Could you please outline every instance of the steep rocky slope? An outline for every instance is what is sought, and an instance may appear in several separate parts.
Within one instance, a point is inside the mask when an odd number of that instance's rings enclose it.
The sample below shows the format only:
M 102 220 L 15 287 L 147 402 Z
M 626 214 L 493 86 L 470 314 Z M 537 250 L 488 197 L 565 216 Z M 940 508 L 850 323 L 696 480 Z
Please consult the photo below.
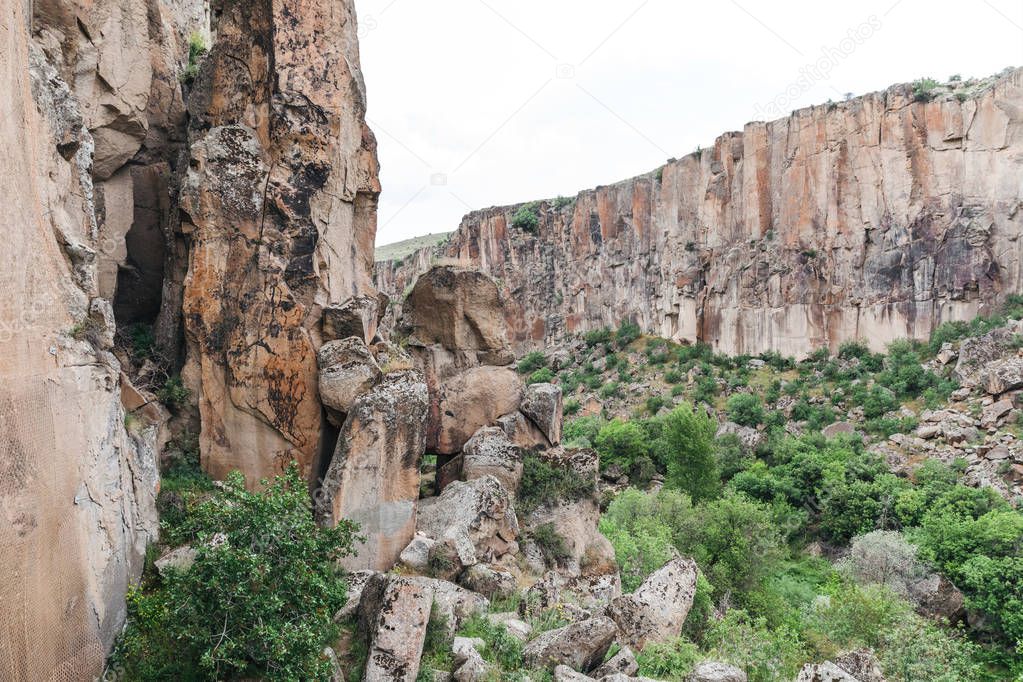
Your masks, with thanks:
M 635 320 L 645 331 L 676 340 L 703 341 L 726 353 L 756 353 L 770 349 L 802 355 L 817 347 L 861 337 L 877 348 L 896 337 L 924 338 L 941 321 L 971 318 L 1007 294 L 1020 290 L 1023 267 L 1018 241 L 1023 225 L 1020 203 L 1023 181 L 1023 70 L 1012 70 L 995 79 L 920 92 L 907 83 L 847 101 L 798 110 L 780 121 L 749 123 L 742 132 L 725 133 L 713 145 L 639 177 L 580 193 L 574 200 L 542 201 L 524 207 L 540 220 L 533 232 L 514 226 L 512 218 L 523 206 L 490 208 L 468 214 L 448 243 L 435 251 L 423 250 L 399 262 L 377 263 L 377 286 L 395 297 L 435 258 L 454 258 L 498 277 L 513 305 L 510 320 L 518 347 L 543 345 L 566 335 Z

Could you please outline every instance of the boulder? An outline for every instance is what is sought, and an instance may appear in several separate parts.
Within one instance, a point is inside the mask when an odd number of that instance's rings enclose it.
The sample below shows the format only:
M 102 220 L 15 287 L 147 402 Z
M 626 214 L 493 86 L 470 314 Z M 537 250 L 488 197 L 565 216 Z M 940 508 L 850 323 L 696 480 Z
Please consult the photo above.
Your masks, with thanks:
M 483 366 L 469 369 L 450 378 L 438 386 L 435 405 L 431 405 L 431 414 L 428 445 L 431 450 L 443 454 L 459 453 L 471 436 L 482 427 L 494 424 L 499 417 L 517 410 L 521 399 L 522 387 L 520 378 L 514 370 L 506 367 Z
M 422 534 L 417 533 L 401 553 L 399 556 L 399 560 L 402 565 L 418 573 L 426 573 L 429 569 L 429 560 L 431 551 L 436 544 L 436 541 Z
M 495 477 L 512 495 L 516 491 L 521 480 L 523 469 L 521 449 L 510 441 L 500 427 L 484 427 L 476 432 L 465 444 L 461 460 L 461 476 L 464 480 L 469 481 L 489 475 Z
M 479 653 L 477 648 L 482 641 L 463 637 L 455 637 L 452 649 L 455 667 L 453 678 L 456 682 L 483 682 L 491 677 L 491 667 L 487 664 Z
M 442 616 L 447 622 L 448 634 L 452 635 L 466 620 L 478 614 L 483 613 L 489 608 L 489 600 L 482 596 L 448 581 L 424 577 L 409 577 L 411 581 L 418 584 L 431 591 L 433 599 L 433 606 L 434 612 Z
M 855 434 L 855 426 L 853 423 L 845 421 L 840 421 L 828 425 L 822 429 L 821 433 L 826 438 L 833 438 L 841 434 Z
M 593 672 L 593 676 L 598 679 L 615 674 L 620 674 L 628 676 L 632 676 L 637 674 L 639 670 L 639 665 L 633 652 L 629 647 L 625 646 L 620 649 L 616 654 L 602 664 Z
M 507 491 L 495 477 L 485 476 L 468 482 L 457 481 L 447 486 L 439 496 L 421 501 L 417 521 L 417 530 L 431 539 L 452 541 L 462 566 L 470 566 L 482 562 L 491 562 L 504 554 L 517 552 L 518 523 Z
M 754 451 L 764 440 L 764 434 L 756 429 L 748 426 L 744 426 L 730 421 L 726 421 L 719 425 L 716 433 L 716 437 L 720 437 L 726 434 L 733 434 L 737 437 L 744 448 L 748 451 Z
M 1012 347 L 1015 330 L 1011 330 L 1007 327 L 1000 327 L 980 336 L 968 338 L 962 341 L 953 375 L 964 387 L 970 388 L 983 385 L 986 381 L 986 373 L 989 365 L 1009 354 L 1016 354 Z
M 996 426 L 1000 420 L 1013 411 L 1013 401 L 1009 399 L 1004 399 L 992 403 L 983 408 L 981 421 L 984 426 Z
M 399 327 L 408 331 L 410 344 L 424 346 L 439 345 L 448 350 L 474 353 L 481 364 L 503 366 L 511 363 L 514 358 L 508 342 L 504 302 L 494 280 L 479 271 L 447 266 L 437 266 L 420 276 L 403 303 Z
M 321 401 L 327 410 L 328 418 L 337 425 L 342 424 L 345 417 L 360 396 L 364 395 L 378 382 L 382 375 L 381 371 L 375 359 L 361 338 L 349 337 L 344 339 L 326 342 L 317 352 L 317 362 L 319 370 L 319 390 Z
M 554 670 L 553 677 L 555 682 L 594 682 L 594 678 L 576 671 L 570 667 L 565 665 L 558 665 Z
M 562 391 L 560 387 L 549 383 L 535 383 L 526 387 L 524 392 L 519 410 L 533 422 L 541 431 L 552 445 L 558 445 L 561 440 L 561 433 L 563 417 L 563 406 Z
M 542 633 L 528 644 L 523 651 L 527 665 L 538 668 L 542 667 L 552 669 L 559 665 L 566 665 L 576 670 L 589 671 L 601 663 L 616 635 L 616 625 L 610 618 L 599 616 Z
M 503 626 L 509 634 L 524 643 L 527 642 L 532 631 L 532 627 L 527 623 L 519 618 L 517 613 L 513 612 L 504 612 L 502 613 L 492 613 L 487 615 L 487 619 L 492 623 Z
M 916 605 L 918 612 L 928 617 L 938 619 L 945 619 L 952 623 L 958 622 L 964 619 L 966 615 L 965 602 L 963 593 L 944 577 L 937 573 L 933 573 L 908 585 L 908 595 Z
M 160 575 L 163 577 L 168 570 L 187 571 L 192 565 L 196 558 L 196 550 L 190 545 L 186 545 L 174 549 L 166 553 L 154 562 L 155 567 Z
M 497 425 L 502 429 L 509 440 L 516 445 L 524 449 L 530 450 L 536 448 L 545 449 L 550 446 L 550 442 L 542 431 L 528 418 L 520 412 L 516 411 L 498 418 Z
M 391 568 L 412 539 L 416 529 L 416 507 L 419 496 L 419 463 L 425 448 L 425 431 L 427 408 L 427 389 L 421 374 L 414 370 L 387 375 L 368 393 L 360 397 L 351 408 L 342 427 L 332 459 L 316 496 L 316 510 L 319 523 L 334 525 L 344 518 L 358 523 L 366 542 L 358 546 L 356 554 L 341 561 L 349 569 L 370 568 L 384 570 Z
M 838 655 L 834 661 L 837 666 L 860 682 L 886 682 L 885 678 L 875 655 L 870 649 L 858 649 Z
M 363 607 L 369 615 L 367 619 L 370 638 L 364 680 L 383 680 L 407 682 L 414 682 L 418 674 L 421 656 L 434 597 L 433 590 L 426 584 L 409 578 L 380 574 L 371 579 L 363 594 Z
M 796 682 L 861 682 L 834 663 L 829 661 L 817 664 L 808 664 L 803 667 L 796 678 Z
M 380 574 L 376 571 L 368 570 L 361 570 L 357 571 L 353 571 L 347 574 L 347 583 L 346 604 L 333 616 L 336 622 L 347 620 L 357 615 L 361 609 L 361 601 L 363 592 L 373 577 Z
M 1023 358 L 1017 357 L 1011 357 L 990 363 L 986 369 L 986 378 L 984 382 L 984 389 L 991 395 L 997 396 L 1009 391 L 1023 387 Z
M 691 559 L 676 557 L 649 576 L 633 594 L 620 597 L 612 601 L 607 608 L 607 614 L 617 625 L 620 632 L 619 641 L 640 651 L 647 643 L 662 643 L 678 637 L 693 602 L 698 572 L 696 563 Z
M 490 599 L 501 598 L 506 599 L 515 595 L 518 591 L 518 584 L 514 576 L 506 571 L 500 570 L 485 564 L 476 564 L 466 568 L 460 579 L 460 583 L 469 590 L 482 595 Z
M 737 667 L 725 663 L 712 661 L 705 661 L 696 665 L 689 677 L 687 678 L 687 682 L 747 682 L 747 676 L 745 672 Z
M 376 295 L 359 294 L 336 306 L 328 306 L 323 309 L 322 326 L 323 339 L 326 341 L 357 337 L 367 344 L 372 343 L 376 333 L 378 324 L 386 309 L 389 299 L 383 294 Z

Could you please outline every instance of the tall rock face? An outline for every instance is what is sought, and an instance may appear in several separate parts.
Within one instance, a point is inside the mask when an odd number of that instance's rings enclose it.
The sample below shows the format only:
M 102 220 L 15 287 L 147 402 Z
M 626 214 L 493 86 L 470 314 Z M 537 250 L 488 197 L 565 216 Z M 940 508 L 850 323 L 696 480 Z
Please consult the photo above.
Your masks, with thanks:
M 203 3 L 175 0 L 175 11 L 195 10 L 195 23 L 173 17 L 161 0 L 0 0 L 0 189 L 6 216 L 5 246 L 0 252 L 0 477 L 0 680 L 94 680 L 125 618 L 125 590 L 142 572 L 147 543 L 156 537 L 157 452 L 162 424 L 157 405 L 142 406 L 113 349 L 119 277 L 131 265 L 127 234 L 143 223 L 155 231 L 158 251 L 164 222 L 158 210 L 141 218 L 136 210 L 140 184 L 163 185 L 157 194 L 167 196 L 170 154 L 184 111 L 177 75 L 184 58 L 180 37 L 202 29 Z
M 183 313 L 188 359 L 183 375 L 200 402 L 202 466 L 216 478 L 238 468 L 252 485 L 296 460 L 311 477 L 324 468 L 335 444 L 325 434 L 323 409 L 317 393 L 317 350 L 321 343 L 322 308 L 370 291 L 379 186 L 374 137 L 365 123 L 365 93 L 359 66 L 356 19 L 352 0 L 284 2 L 280 0 L 224 0 L 215 6 L 217 39 L 190 97 L 190 160 L 181 191 L 182 233 L 189 247 L 187 275 L 184 280 Z
M 743 131 L 721 135 L 713 147 L 670 162 L 656 172 L 579 194 L 572 202 L 539 202 L 534 209 L 540 220 L 535 234 L 514 227 L 511 219 L 520 206 L 493 208 L 468 214 L 448 243 L 435 252 L 418 252 L 401 263 L 377 263 L 377 286 L 396 296 L 439 255 L 485 271 L 504 283 L 514 344 L 520 349 L 551 342 L 567 334 L 635 321 L 646 331 L 681 341 L 703 341 L 726 353 L 758 353 L 769 349 L 797 355 L 850 339 L 864 339 L 876 348 L 899 337 L 924 338 L 942 321 L 971 318 L 1011 293 L 1023 291 L 1023 162 L 1023 70 L 1013 70 L 986 82 L 956 86 L 956 93 L 941 90 L 931 101 L 917 101 L 909 84 L 843 102 L 803 109 L 777 121 L 749 123 Z

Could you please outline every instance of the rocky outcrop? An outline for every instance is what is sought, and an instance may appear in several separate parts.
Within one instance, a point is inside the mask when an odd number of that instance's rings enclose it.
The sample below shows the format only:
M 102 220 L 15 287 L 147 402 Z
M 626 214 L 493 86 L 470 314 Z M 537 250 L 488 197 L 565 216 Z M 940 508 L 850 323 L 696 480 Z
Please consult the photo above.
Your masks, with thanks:
M 419 463 L 425 447 L 425 428 L 427 408 L 427 390 L 421 374 L 411 370 L 390 374 L 353 404 L 340 431 L 335 451 L 317 494 L 317 514 L 319 522 L 332 525 L 344 520 L 359 523 L 359 533 L 367 540 L 358 546 L 356 555 L 341 560 L 346 567 L 388 570 L 398 561 L 400 553 L 413 538 L 416 528 L 416 510 L 419 493 Z
M 191 116 L 189 168 L 181 188 L 182 232 L 190 241 L 183 307 L 187 346 L 186 381 L 198 399 L 201 423 L 202 466 L 217 479 L 235 468 L 242 471 L 251 485 L 281 471 L 293 459 L 312 477 L 320 467 L 320 453 L 326 450 L 323 410 L 317 391 L 316 352 L 320 345 L 323 310 L 372 291 L 370 281 L 378 183 L 374 138 L 365 124 L 365 94 L 359 64 L 356 21 L 351 0 L 281 4 L 232 0 L 221 4 L 215 44 L 202 66 L 188 105 Z
M 662 643 L 678 637 L 693 602 L 698 572 L 696 564 L 692 559 L 675 558 L 650 575 L 633 594 L 622 596 L 612 601 L 606 611 L 618 626 L 621 641 L 638 650 L 642 649 L 649 643 Z
M 778 121 L 748 123 L 742 132 L 725 133 L 712 145 L 637 178 L 579 193 L 572 201 L 543 201 L 524 207 L 539 218 L 535 232 L 514 226 L 512 218 L 523 206 L 489 208 L 468 214 L 446 245 L 405 259 L 403 264 L 377 263 L 377 286 L 395 297 L 434 255 L 476 267 L 498 279 L 509 300 L 508 316 L 513 341 L 519 348 L 549 344 L 565 335 L 635 321 L 647 332 L 672 339 L 707 342 L 720 352 L 736 354 L 776 350 L 799 357 L 816 348 L 860 337 L 877 349 L 896 337 L 925 338 L 937 323 L 972 318 L 1023 287 L 1023 263 L 1014 245 L 1023 230 L 1020 190 L 1023 168 L 1017 161 L 1023 147 L 1023 70 L 1013 70 L 993 80 L 960 84 L 928 101 L 916 101 L 909 83 L 844 101 L 799 110 Z
M 552 669 L 558 665 L 566 665 L 578 671 L 588 671 L 597 666 L 603 659 L 615 637 L 616 631 L 615 623 L 608 618 L 600 616 L 542 633 L 528 644 L 523 651 L 526 663 L 533 667 L 544 667 Z
M 363 594 L 362 607 L 369 616 L 367 620 L 370 636 L 369 652 L 363 678 L 367 682 L 378 680 L 392 680 L 396 682 L 413 682 L 417 677 L 428 623 L 432 608 L 433 590 L 426 584 L 407 578 L 380 574 L 372 579 Z

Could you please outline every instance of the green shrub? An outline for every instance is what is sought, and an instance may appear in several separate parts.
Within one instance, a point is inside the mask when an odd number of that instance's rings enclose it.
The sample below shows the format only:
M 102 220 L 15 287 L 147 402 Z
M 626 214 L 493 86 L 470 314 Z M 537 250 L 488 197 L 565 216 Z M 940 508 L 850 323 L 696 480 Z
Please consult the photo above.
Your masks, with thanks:
M 523 514 L 527 514 L 538 507 L 555 505 L 560 502 L 572 502 L 594 494 L 595 489 L 593 480 L 581 475 L 568 466 L 557 466 L 534 454 L 527 454 L 523 461 L 523 473 L 516 501 L 516 508 Z
M 157 392 L 157 398 L 166 405 L 177 411 L 181 410 L 187 406 L 191 397 L 191 391 L 184 386 L 180 375 L 175 375 L 167 378 L 164 384 Z
M 191 83 L 198 74 L 199 68 L 202 58 L 208 51 L 205 40 L 201 34 L 197 32 L 193 32 L 189 38 L 188 64 L 178 78 L 185 83 Z
M 156 344 L 155 337 L 152 326 L 141 323 L 132 324 L 128 329 L 128 335 L 130 343 L 131 354 L 134 358 L 139 360 L 150 359 L 154 357 Z
M 620 393 L 620 386 L 618 382 L 611 381 L 605 384 L 600 388 L 599 393 L 600 397 L 605 399 L 618 396 Z
M 729 419 L 738 424 L 751 427 L 755 427 L 763 422 L 765 416 L 761 399 L 758 395 L 749 393 L 737 393 L 728 398 L 726 409 Z
M 631 468 L 633 461 L 639 457 L 648 455 L 650 450 L 650 444 L 646 434 L 639 424 L 633 421 L 625 421 L 616 419 L 603 425 L 593 440 L 593 446 L 600 455 L 601 467 L 605 469 L 612 464 L 617 464 L 627 471 Z
M 634 323 L 626 321 L 622 321 L 615 333 L 615 342 L 618 348 L 623 349 L 640 337 L 641 333 L 640 327 Z
M 554 380 L 554 373 L 550 368 L 544 367 L 537 370 L 530 375 L 526 384 L 549 383 Z
M 639 668 L 639 674 L 645 677 L 668 680 L 683 680 L 704 657 L 697 646 L 689 640 L 680 637 L 672 641 L 661 643 L 651 643 L 639 652 L 636 657 Z
M 562 439 L 564 444 L 568 447 L 574 447 L 578 448 L 593 447 L 599 432 L 605 423 L 599 416 L 586 416 L 566 421 L 563 428 Z
M 664 375 L 664 381 L 670 384 L 677 384 L 681 382 L 683 378 L 680 372 L 676 370 L 672 369 L 665 372 Z
M 571 554 L 567 546 L 565 538 L 558 533 L 553 523 L 547 523 L 539 526 L 531 531 L 530 536 L 540 550 L 547 565 L 556 567 L 563 565 L 571 558 Z
M 535 234 L 538 230 L 540 222 L 539 205 L 537 202 L 531 202 L 519 208 L 513 216 L 511 223 L 514 228 L 528 233 Z
M 601 344 L 605 344 L 610 342 L 613 334 L 611 330 L 607 328 L 600 328 L 602 329 L 593 330 L 585 333 L 583 338 L 588 347 L 594 347 Z
M 542 351 L 532 351 L 523 356 L 517 365 L 517 371 L 523 375 L 531 373 L 547 366 L 548 360 Z
M 337 561 L 351 552 L 355 527 L 343 521 L 332 529 L 316 525 L 309 504 L 308 485 L 293 464 L 285 475 L 265 484 L 264 492 L 247 492 L 241 473 L 230 473 L 221 492 L 201 503 L 187 522 L 197 558 L 187 571 L 169 571 L 160 586 L 152 593 L 133 592 L 129 598 L 129 622 L 114 652 L 113 665 L 125 668 L 128 679 L 164 680 L 272 677 L 276 679 L 330 679 L 330 666 L 321 653 L 338 633 L 333 616 L 345 602 L 346 586 Z
M 912 90 L 914 101 L 919 102 L 926 102 L 932 99 L 934 89 L 938 87 L 939 83 L 935 80 L 931 78 L 922 78 L 912 83 Z
M 656 395 L 648 397 L 645 402 L 645 406 L 647 411 L 651 416 L 656 415 L 667 403 L 665 396 Z
M 754 617 L 740 609 L 731 609 L 719 620 L 711 622 L 705 635 L 706 645 L 713 659 L 727 661 L 744 669 L 750 682 L 771 682 L 794 679 L 807 658 L 805 650 L 796 632 L 787 627 L 769 628 L 764 617 Z
M 515 671 L 524 668 L 523 647 L 521 642 L 509 633 L 503 625 L 494 623 L 482 615 L 477 615 L 468 619 L 462 626 L 459 631 L 460 636 L 483 639 L 486 644 L 479 652 L 485 660 L 498 666 L 502 671 Z
M 580 401 L 574 398 L 570 398 L 565 401 L 563 407 L 563 414 L 567 417 L 578 413 L 581 408 Z

